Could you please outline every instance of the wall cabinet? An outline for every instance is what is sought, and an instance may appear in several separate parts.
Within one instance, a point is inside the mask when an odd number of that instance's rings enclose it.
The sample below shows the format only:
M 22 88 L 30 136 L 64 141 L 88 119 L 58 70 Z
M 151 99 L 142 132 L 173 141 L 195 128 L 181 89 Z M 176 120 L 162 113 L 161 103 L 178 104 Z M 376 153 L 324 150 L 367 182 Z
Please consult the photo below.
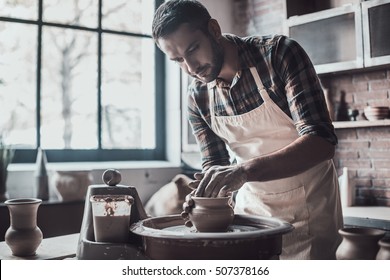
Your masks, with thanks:
M 303 46 L 313 62 L 318 73 L 320 74 L 388 64 L 390 63 L 390 0 L 374 0 L 361 2 L 356 0 L 350 0 L 351 4 L 344 1 L 323 1 L 322 4 L 315 5 L 316 1 L 295 0 L 291 1 L 287 1 L 287 27 L 289 36 L 296 40 Z M 311 3 L 311 9 L 305 8 L 300 12 L 296 5 L 292 5 L 291 2 L 305 6 L 305 2 Z
M 376 66 L 390 63 L 390 0 L 372 0 L 370 1 L 366 1 L 362 3 L 363 32 L 364 44 L 364 62 L 365 66 Z

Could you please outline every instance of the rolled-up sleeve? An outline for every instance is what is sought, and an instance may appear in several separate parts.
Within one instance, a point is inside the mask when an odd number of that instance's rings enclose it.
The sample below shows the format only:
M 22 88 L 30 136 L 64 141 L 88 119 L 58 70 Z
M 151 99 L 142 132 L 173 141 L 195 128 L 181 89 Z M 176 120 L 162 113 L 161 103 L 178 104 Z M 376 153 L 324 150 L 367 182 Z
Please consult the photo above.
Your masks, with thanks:
M 202 159 L 202 166 L 203 170 L 206 170 L 212 166 L 217 165 L 229 165 L 230 161 L 229 154 L 226 148 L 226 145 L 211 129 L 208 122 L 206 122 L 206 118 L 209 119 L 209 116 L 202 115 L 197 104 L 199 102 L 208 102 L 204 99 L 208 97 L 207 92 L 194 92 L 194 89 L 190 90 L 188 97 L 188 119 L 197 142 L 201 153 Z
M 301 46 L 295 41 L 286 37 L 282 36 L 276 46 L 271 62 L 283 81 L 285 81 L 285 88 L 287 99 L 293 121 L 300 136 L 308 134 L 316 135 L 324 138 L 334 145 L 337 145 L 337 139 L 332 122 L 329 115 L 322 87 L 313 65 L 307 54 Z

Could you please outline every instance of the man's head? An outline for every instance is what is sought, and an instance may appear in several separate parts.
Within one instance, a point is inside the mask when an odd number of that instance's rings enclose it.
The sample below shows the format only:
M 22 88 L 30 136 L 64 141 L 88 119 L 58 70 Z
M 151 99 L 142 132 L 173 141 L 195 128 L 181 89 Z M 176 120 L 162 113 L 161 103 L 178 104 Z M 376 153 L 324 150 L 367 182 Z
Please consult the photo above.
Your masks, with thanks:
M 200 2 L 191 0 L 172 0 L 164 3 L 156 10 L 153 21 L 152 26 L 152 34 L 154 39 L 157 43 L 160 38 L 170 34 L 178 29 L 178 27 L 187 22 L 192 29 L 198 29 L 206 33 L 208 32 L 208 24 L 211 17 L 208 11 Z
M 159 47 L 171 60 L 176 62 L 187 73 L 193 77 L 204 82 L 209 82 L 217 78 L 222 68 L 224 60 L 224 50 L 220 41 L 222 37 L 221 31 L 219 25 L 216 20 L 212 19 L 206 8 L 199 2 L 192 0 L 172 0 L 164 3 L 158 8 L 155 14 L 152 27 L 153 37 Z

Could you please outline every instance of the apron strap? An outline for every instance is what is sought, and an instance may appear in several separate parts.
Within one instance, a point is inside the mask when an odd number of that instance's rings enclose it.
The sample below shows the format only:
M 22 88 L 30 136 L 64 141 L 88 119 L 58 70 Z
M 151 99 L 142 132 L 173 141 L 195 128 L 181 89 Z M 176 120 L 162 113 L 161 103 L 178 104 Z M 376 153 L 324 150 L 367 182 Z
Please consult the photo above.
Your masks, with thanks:
M 250 67 L 250 70 L 257 86 L 258 90 L 259 93 L 265 104 L 266 103 L 273 103 L 273 101 L 270 97 L 265 88 L 255 67 Z M 215 92 L 215 88 L 216 86 L 211 83 L 207 84 L 209 96 L 209 107 L 211 119 L 215 116 L 214 103 L 215 105 L 214 98 Z
M 211 122 L 213 122 L 213 117 L 215 116 L 214 107 L 214 95 L 215 91 L 214 90 L 214 86 L 213 88 L 209 82 L 207 85 L 208 86 L 209 102 L 209 108 L 210 112 Z
M 257 86 L 258 87 L 258 91 L 264 102 L 265 103 L 269 102 L 273 102 L 269 95 L 265 89 L 265 88 L 255 67 L 250 67 L 250 70 Z

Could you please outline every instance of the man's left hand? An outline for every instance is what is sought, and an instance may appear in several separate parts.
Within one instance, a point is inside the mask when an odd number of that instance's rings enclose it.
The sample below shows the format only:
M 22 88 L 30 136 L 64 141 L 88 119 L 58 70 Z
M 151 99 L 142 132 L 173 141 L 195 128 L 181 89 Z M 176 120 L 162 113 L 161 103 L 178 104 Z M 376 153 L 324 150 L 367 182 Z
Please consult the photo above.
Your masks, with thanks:
M 243 171 L 240 165 L 234 165 L 230 166 L 214 166 L 210 168 L 204 173 L 196 173 L 194 176 L 196 180 L 190 183 L 190 187 L 194 187 L 197 185 L 195 193 L 195 196 L 212 197 L 222 197 L 230 195 L 232 192 L 237 190 L 243 186 L 243 184 L 247 182 L 246 174 Z

